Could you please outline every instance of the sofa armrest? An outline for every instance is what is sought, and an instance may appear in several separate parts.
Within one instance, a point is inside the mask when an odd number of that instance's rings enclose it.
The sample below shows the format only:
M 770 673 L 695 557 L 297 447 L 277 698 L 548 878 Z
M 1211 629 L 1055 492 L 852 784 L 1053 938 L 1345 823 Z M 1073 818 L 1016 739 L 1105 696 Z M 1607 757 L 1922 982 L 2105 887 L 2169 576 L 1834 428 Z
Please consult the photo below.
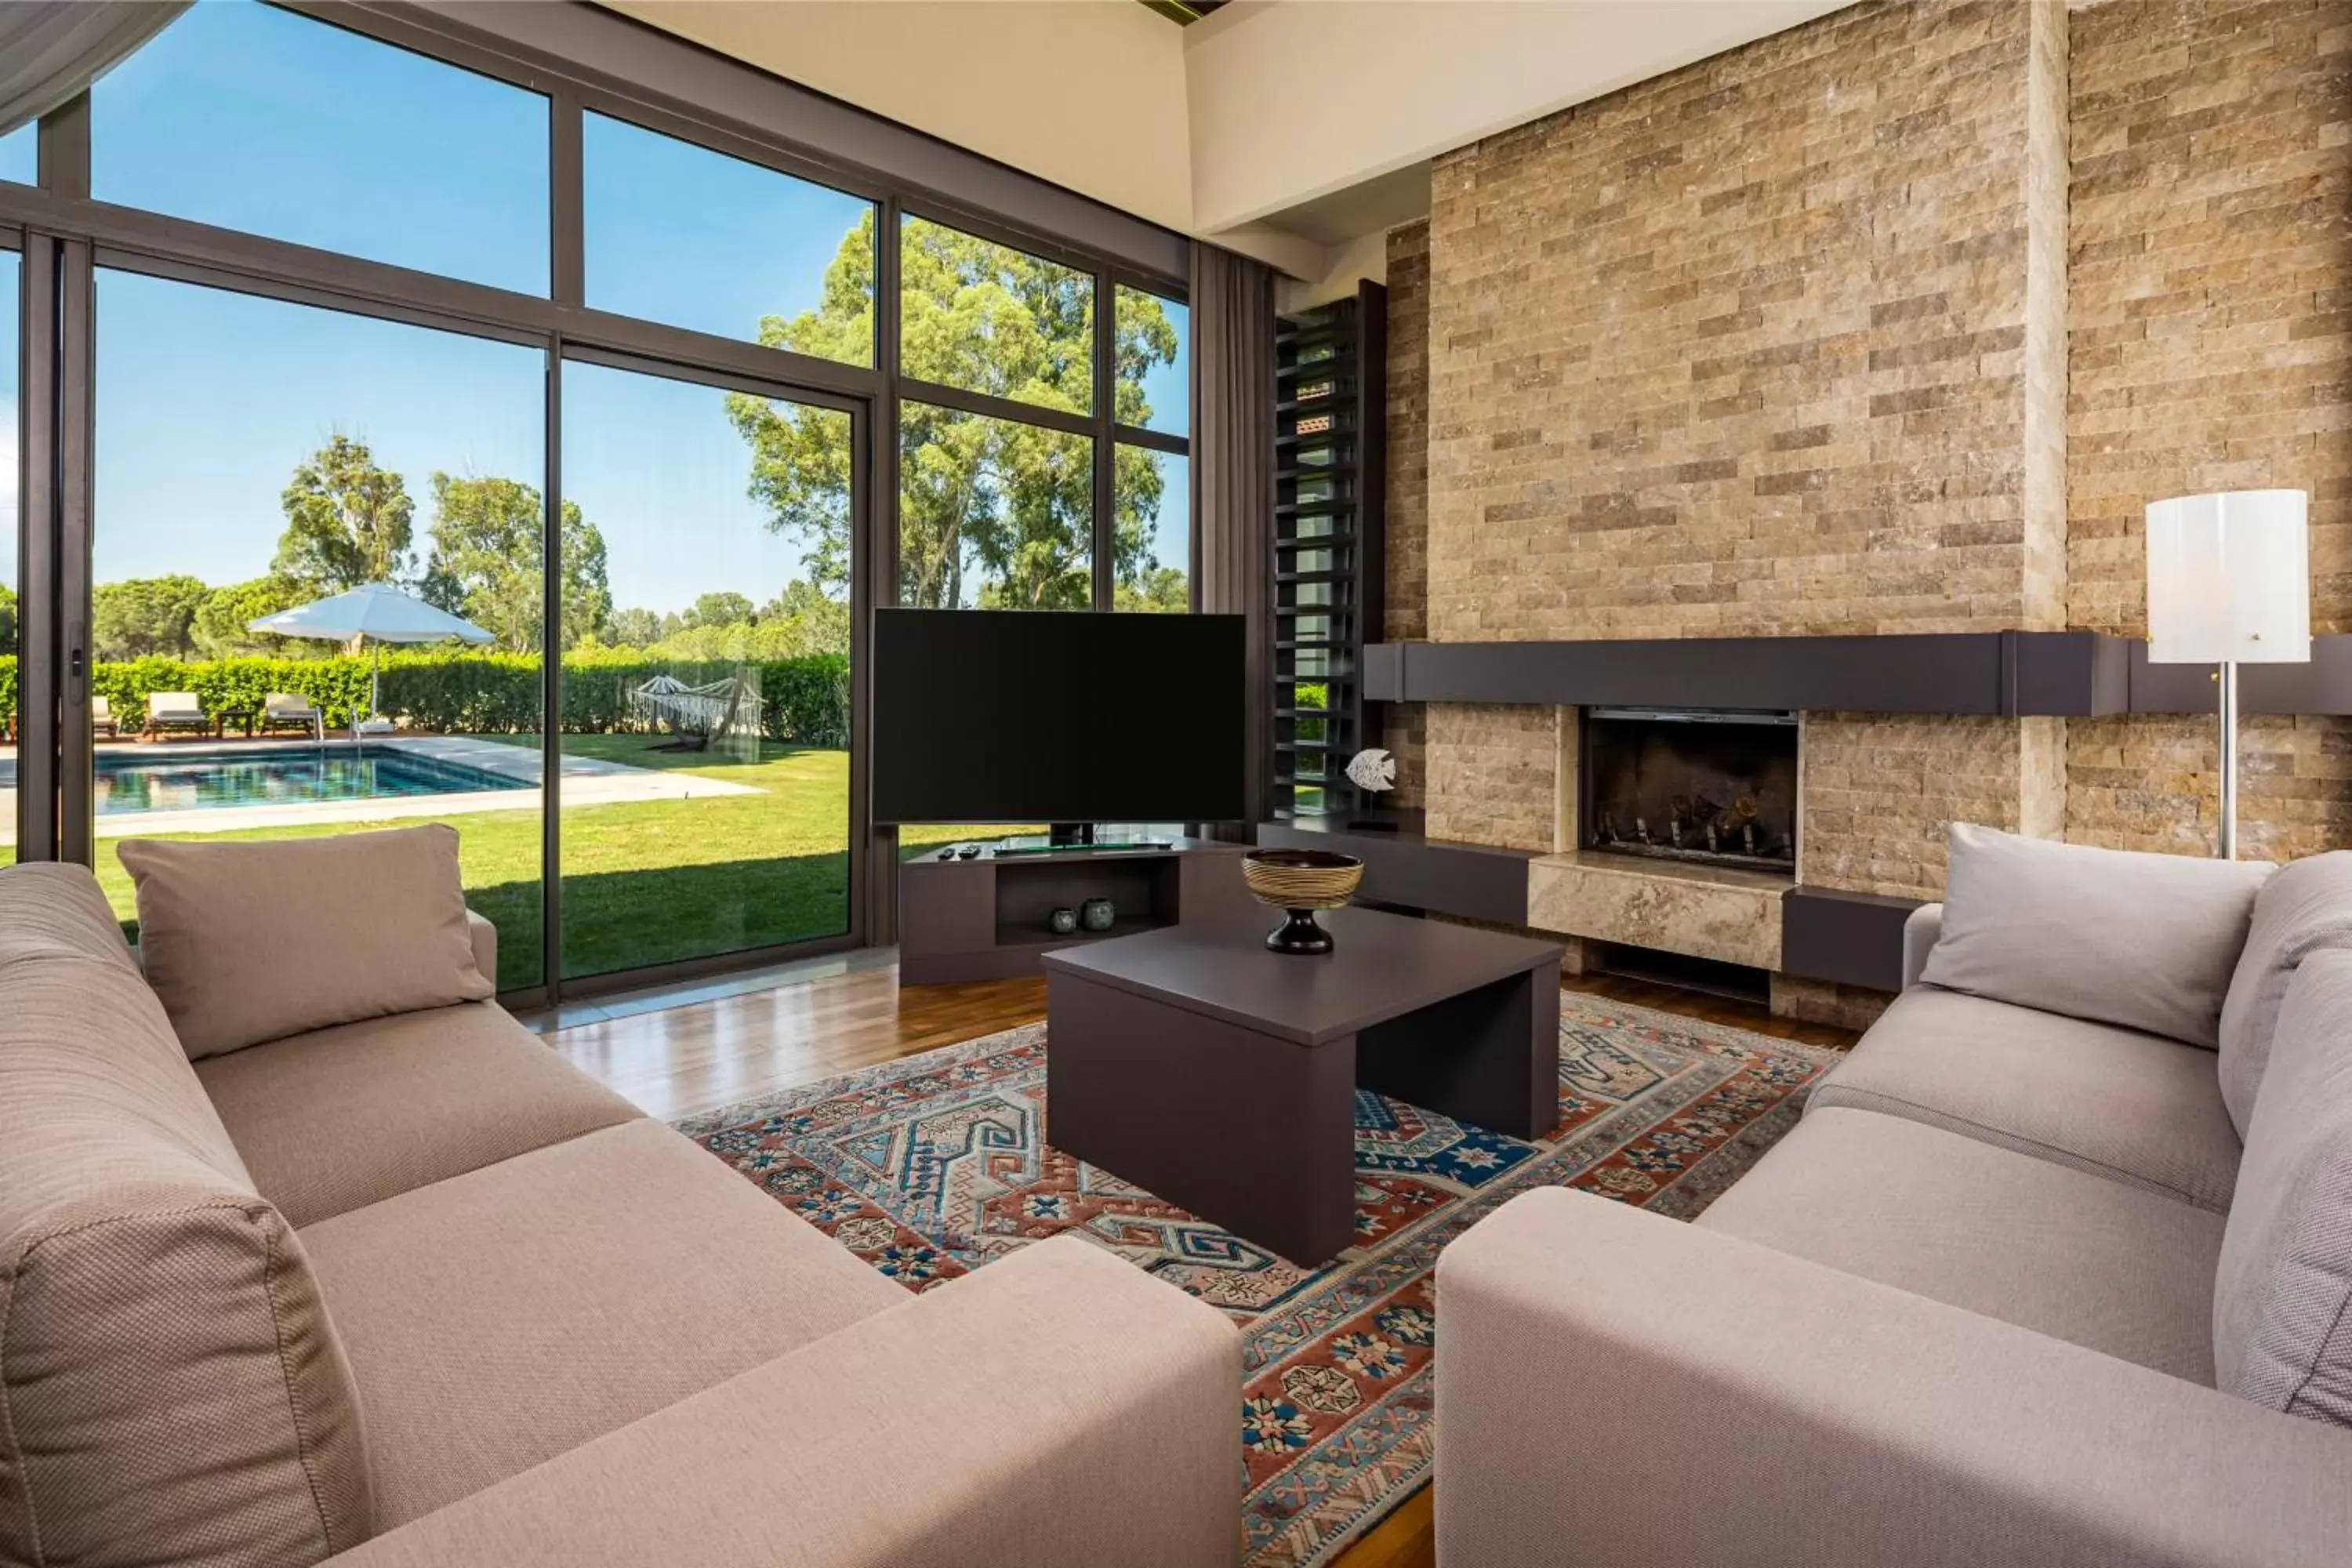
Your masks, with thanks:
M 1563 1541 L 1591 1563 L 1929 1568 L 2155 1563 L 2204 1567 L 2341 1563 L 2352 1532 L 2352 1436 L 2088 1350 L 1711 1230 L 1561 1188 L 1516 1197 L 1444 1251 L 1436 1273 L 1444 1349 L 1436 1363 L 1436 1404 L 1445 1418 L 1435 1469 L 1439 1561 L 1501 1568 L 1556 1563 Z
M 499 980 L 498 961 L 498 932 L 492 921 L 468 908 L 466 913 L 473 957 L 478 970 L 496 987 Z
M 583 1565 L 701 1563 L 744 1568 L 947 1568 L 989 1563 L 1040 1568 L 1233 1568 L 1241 1543 L 1240 1340 L 1222 1314 L 1081 1239 L 1044 1241 L 681 1402 L 331 1560 L 350 1568 L 580 1568 Z
M 1902 988 L 1907 990 L 1919 984 L 1930 951 L 1941 936 L 1944 906 L 1940 901 L 1922 905 L 1909 912 L 1903 927 Z

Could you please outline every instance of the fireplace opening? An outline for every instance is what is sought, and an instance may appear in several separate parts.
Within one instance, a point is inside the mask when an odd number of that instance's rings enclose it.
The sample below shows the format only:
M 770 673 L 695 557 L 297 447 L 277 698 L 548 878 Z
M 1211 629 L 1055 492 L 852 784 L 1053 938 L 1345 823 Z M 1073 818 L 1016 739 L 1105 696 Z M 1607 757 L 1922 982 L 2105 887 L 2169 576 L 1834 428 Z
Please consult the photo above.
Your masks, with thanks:
M 1580 752 L 1580 847 L 1606 852 L 1793 873 L 1797 860 L 1798 729 L 1794 713 L 1730 710 L 1622 708 L 1584 709 Z

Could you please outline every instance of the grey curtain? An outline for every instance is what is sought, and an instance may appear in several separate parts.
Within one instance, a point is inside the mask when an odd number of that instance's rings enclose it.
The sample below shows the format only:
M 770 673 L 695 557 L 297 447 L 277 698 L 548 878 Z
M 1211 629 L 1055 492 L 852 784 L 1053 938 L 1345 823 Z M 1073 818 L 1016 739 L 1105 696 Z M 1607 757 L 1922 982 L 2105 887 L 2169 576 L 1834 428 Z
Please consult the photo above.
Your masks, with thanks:
M 1248 618 L 1248 736 L 1247 838 L 1267 816 L 1272 761 L 1271 536 L 1275 499 L 1275 274 L 1259 262 L 1196 241 L 1192 247 L 1190 303 L 1193 370 L 1192 428 L 1194 515 L 1192 570 L 1202 612 L 1242 613 Z
M 8 133 L 69 101 L 105 71 L 142 46 L 186 8 L 189 0 L 0 0 L 0 136 Z

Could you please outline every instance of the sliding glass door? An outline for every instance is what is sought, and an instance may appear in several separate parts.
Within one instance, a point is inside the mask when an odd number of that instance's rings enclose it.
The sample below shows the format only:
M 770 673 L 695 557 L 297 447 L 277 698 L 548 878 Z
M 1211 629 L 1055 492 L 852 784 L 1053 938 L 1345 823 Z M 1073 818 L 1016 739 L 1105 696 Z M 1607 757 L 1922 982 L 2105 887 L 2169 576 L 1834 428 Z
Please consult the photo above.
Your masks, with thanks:
M 135 916 L 131 885 L 112 849 L 123 836 L 273 840 L 430 822 L 457 827 L 468 903 L 497 923 L 503 986 L 539 984 L 541 819 L 539 558 L 546 352 L 520 345 L 100 268 L 97 300 L 89 665 L 97 870 L 123 921 Z M 369 638 L 326 610 L 301 638 L 256 629 L 254 622 L 358 591 L 394 595 L 413 626 Z M 426 622 L 469 628 L 459 637 L 430 634 Z
M 19 451 L 22 259 L 16 251 L 0 248 L 0 864 L 14 858 L 18 816 L 16 795 L 19 785 L 19 676 L 18 672 L 21 573 L 19 559 L 21 455 Z M 10 143 L 21 137 L 0 138 L 0 178 L 11 178 L 5 158 Z
M 542 349 L 104 268 L 97 276 L 90 646 L 96 869 L 122 919 L 135 917 L 131 889 L 112 848 L 125 836 L 243 839 L 311 837 L 436 820 L 459 830 L 468 902 L 499 926 L 502 985 L 509 989 L 540 984 L 541 822 L 540 574 L 546 356 Z M 287 637 L 254 628 L 255 621 L 360 589 L 399 595 L 413 629 L 365 637 L 325 613 L 311 635 Z M 431 636 L 424 626 L 436 612 L 464 636 Z
M 851 929 L 850 612 L 858 441 L 849 409 L 751 389 L 572 361 L 562 367 L 563 523 L 560 593 L 564 639 L 560 915 L 563 977 L 583 978 L 848 934 Z

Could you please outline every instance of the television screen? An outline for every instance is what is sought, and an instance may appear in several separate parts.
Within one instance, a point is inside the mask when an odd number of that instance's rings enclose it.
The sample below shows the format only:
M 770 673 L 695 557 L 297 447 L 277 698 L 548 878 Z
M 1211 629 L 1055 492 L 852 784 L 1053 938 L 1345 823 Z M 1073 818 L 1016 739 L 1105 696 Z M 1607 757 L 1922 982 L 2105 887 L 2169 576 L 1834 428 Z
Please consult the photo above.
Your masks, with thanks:
M 1230 822 L 1244 815 L 1245 626 L 1241 616 L 883 609 L 877 612 L 870 657 L 873 679 L 872 814 L 877 823 Z

